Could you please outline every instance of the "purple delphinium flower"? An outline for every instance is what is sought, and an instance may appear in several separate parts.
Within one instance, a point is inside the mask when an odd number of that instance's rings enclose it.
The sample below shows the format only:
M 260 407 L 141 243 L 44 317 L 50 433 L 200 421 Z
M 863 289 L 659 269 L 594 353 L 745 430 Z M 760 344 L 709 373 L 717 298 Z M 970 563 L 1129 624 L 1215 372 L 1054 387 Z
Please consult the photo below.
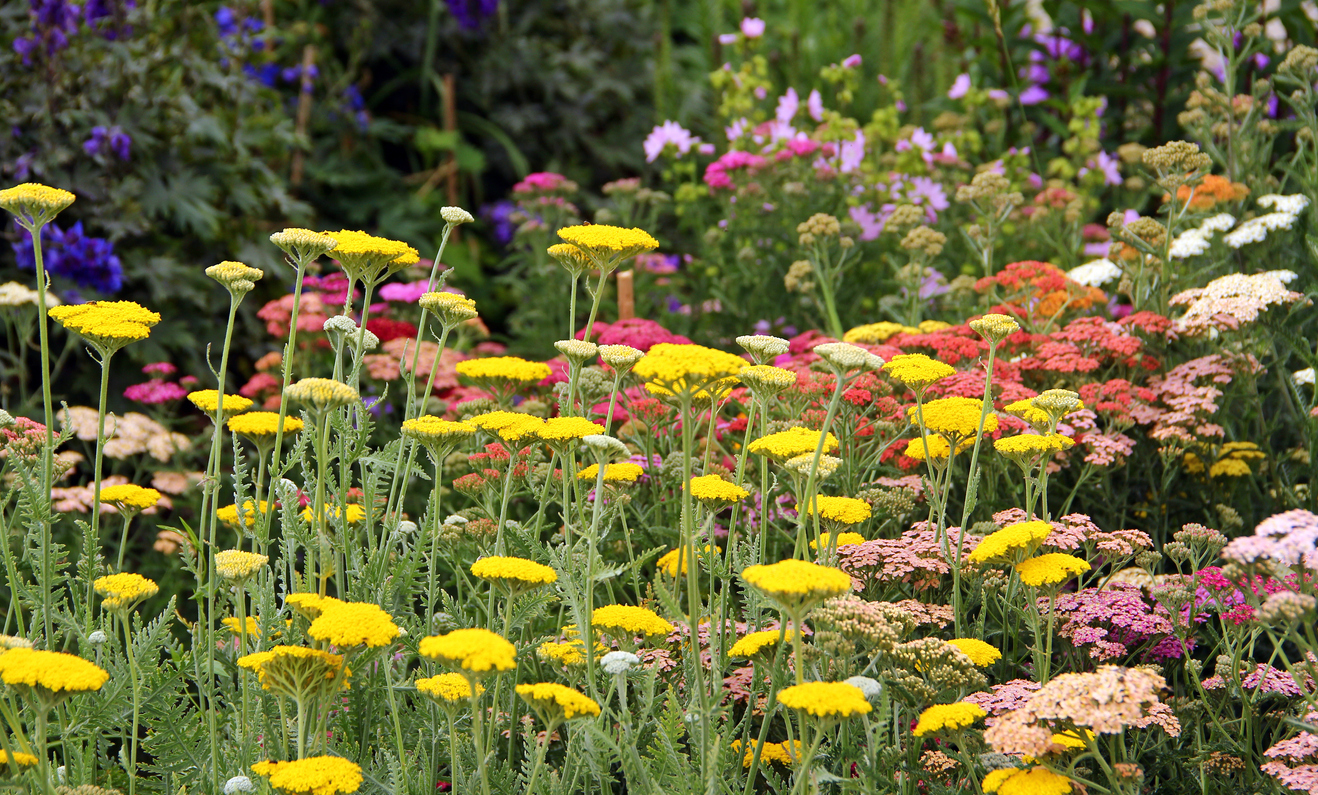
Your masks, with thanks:
M 498 0 L 446 0 L 449 9 L 461 29 L 468 31 L 477 31 L 485 21 L 497 12 Z
M 52 223 L 42 228 L 43 264 L 49 273 L 69 279 L 80 287 L 92 289 L 103 294 L 113 294 L 122 288 L 123 272 L 120 260 L 114 253 L 113 244 L 106 239 L 87 237 L 80 221 L 64 231 Z M 35 256 L 30 233 L 20 228 L 18 241 L 12 244 L 19 267 L 26 270 L 35 270 Z
M 99 125 L 92 128 L 91 136 L 82 145 L 83 150 L 89 155 L 94 156 L 104 154 L 107 149 L 121 160 L 126 161 L 130 158 L 131 150 L 131 137 L 118 126 L 108 127 Z
M 493 239 L 501 246 L 506 246 L 511 242 L 518 226 L 509 218 L 516 210 L 516 205 L 512 202 L 507 200 L 485 205 L 480 212 L 481 218 L 490 225 Z

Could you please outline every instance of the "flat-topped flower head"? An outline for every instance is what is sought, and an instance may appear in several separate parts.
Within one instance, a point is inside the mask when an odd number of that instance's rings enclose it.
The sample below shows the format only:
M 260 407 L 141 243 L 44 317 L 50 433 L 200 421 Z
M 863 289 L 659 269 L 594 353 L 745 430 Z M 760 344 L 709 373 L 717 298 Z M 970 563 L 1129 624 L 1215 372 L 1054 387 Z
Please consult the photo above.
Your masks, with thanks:
M 952 366 L 923 354 L 902 354 L 894 357 L 883 365 L 881 369 L 894 380 L 906 386 L 919 395 L 930 386 L 938 381 L 953 375 L 956 371 Z
M 716 475 L 707 475 L 692 478 L 690 482 L 690 490 L 693 497 L 709 508 L 720 508 L 741 501 L 750 495 L 748 491 Z
M 604 474 L 604 483 L 609 484 L 627 484 L 636 482 L 644 473 L 645 469 L 641 465 L 631 462 L 607 463 Z M 593 482 L 598 478 L 599 464 L 593 464 L 579 471 L 576 477 L 580 480 Z
M 907 407 L 907 417 L 912 423 L 922 424 L 929 431 L 946 437 L 950 443 L 958 443 L 967 438 L 972 439 L 976 436 L 984 404 L 983 399 L 954 396 L 930 401 L 920 406 Z M 998 428 L 998 416 L 991 411 L 984 418 L 983 433 L 991 433 Z
M 309 263 L 337 247 L 337 240 L 329 235 L 302 228 L 286 228 L 270 235 L 270 241 L 281 249 L 296 263 Z
M 306 406 L 316 411 L 321 411 L 354 404 L 361 400 L 357 390 L 337 380 L 315 377 L 304 378 L 289 386 L 285 393 L 289 400 Z
M 817 354 L 838 373 L 843 374 L 855 371 L 868 371 L 880 369 L 884 363 L 883 359 L 865 349 L 847 342 L 834 342 L 817 345 L 811 350 Z
M 454 206 L 445 206 L 441 208 L 441 217 L 448 225 L 457 226 L 467 223 L 473 222 L 475 220 L 471 213 L 460 207 Z
M 340 230 L 326 233 L 338 242 L 333 254 L 351 280 L 374 284 L 393 272 L 417 263 L 420 253 L 403 242 L 375 236 L 360 231 Z
M 565 642 L 556 642 L 548 641 L 538 645 L 536 655 L 542 660 L 554 662 L 570 667 L 585 664 L 584 643 L 578 639 Z
M 220 284 L 235 295 L 242 295 L 254 289 L 256 281 L 260 280 L 264 274 L 261 270 L 236 261 L 224 261 L 205 269 L 206 275 Z
M 557 683 L 518 684 L 515 689 L 517 694 L 538 714 L 545 723 L 554 727 L 565 720 L 571 720 L 575 718 L 599 716 L 601 710 L 598 702 L 573 689 Z
M 103 302 L 59 305 L 48 310 L 49 317 L 67 329 L 78 334 L 103 355 L 110 355 L 129 344 L 148 337 L 151 329 L 161 320 L 160 315 L 130 301 Z
M 608 632 L 621 637 L 630 638 L 640 635 L 648 636 L 672 633 L 674 626 L 651 610 L 637 606 L 614 604 L 593 609 L 591 623 L 595 629 Z
M 155 489 L 138 486 L 134 484 L 122 484 L 103 487 L 100 492 L 100 502 L 104 504 L 113 505 L 124 515 L 133 514 L 154 506 L 163 498 L 161 492 Z
M 1081 573 L 1091 570 L 1091 565 L 1086 561 L 1064 553 L 1052 553 L 1029 558 L 1017 564 L 1015 569 L 1023 584 L 1033 587 L 1042 587 L 1058 585 Z
M 777 743 L 767 742 L 761 747 L 760 760 L 763 763 L 779 764 L 789 768 L 794 766 L 803 758 L 806 748 L 800 740 L 784 741 Z M 742 759 L 743 768 L 749 769 L 754 763 L 754 742 L 747 748 Z M 734 746 L 741 741 L 735 739 Z
M 1044 456 L 1074 447 L 1075 441 L 1069 437 L 1056 433 L 1046 434 L 1021 434 L 1014 436 L 1000 438 L 994 441 L 994 450 L 1023 467 L 1030 468 L 1038 464 Z M 1042 413 L 1040 409 L 1032 410 Z
M 446 710 L 453 710 L 469 701 L 473 695 L 473 682 L 461 674 L 454 672 L 450 672 L 415 680 L 415 685 L 418 691 Z M 484 688 L 478 681 L 474 686 L 474 695 L 479 696 L 484 693 Z
M 842 464 L 842 459 L 832 456 L 821 454 L 816 465 L 814 452 L 808 452 L 788 459 L 782 463 L 783 468 L 802 477 L 809 477 L 811 470 L 815 471 L 817 482 L 822 483 L 835 473 Z
M 573 278 L 578 278 L 595 266 L 586 252 L 580 248 L 569 243 L 560 243 L 547 247 L 547 253 L 557 261 Z
M 643 351 L 627 345 L 620 344 L 600 345 L 598 351 L 601 360 L 610 367 L 621 373 L 631 370 L 645 355 Z
M 451 449 L 475 434 L 478 428 L 475 424 L 468 422 L 446 420 L 432 415 L 425 415 L 404 421 L 401 430 L 402 436 L 423 445 L 436 454 L 440 454 Z
M 215 555 L 215 571 L 224 579 L 235 582 L 242 582 L 249 578 L 268 564 L 269 560 L 268 556 L 257 553 L 235 549 L 219 551 Z
M 969 561 L 976 564 L 1014 560 L 1020 560 L 1032 554 L 1052 532 L 1052 524 L 1035 520 L 1010 524 L 984 538 L 968 557 Z
M 965 655 L 976 667 L 985 667 L 1002 658 L 1000 650 L 981 640 L 972 638 L 956 638 L 946 642 Z
M 612 272 L 624 259 L 654 250 L 660 244 L 653 236 L 639 228 L 625 228 L 601 224 L 583 224 L 560 229 L 557 233 L 560 239 L 582 251 L 590 260 L 592 265 L 604 273 Z
M 785 634 L 776 629 L 748 633 L 737 640 L 728 651 L 729 657 L 742 657 L 747 658 L 754 657 L 764 651 L 775 647 L 782 641 L 792 641 L 794 630 L 788 629 Z
M 595 358 L 598 354 L 599 346 L 595 343 L 574 339 L 555 341 L 554 348 L 575 366 L 579 366 Z
M 872 707 L 862 691 L 853 685 L 842 682 L 809 682 L 785 688 L 778 693 L 778 700 L 783 706 L 801 711 L 812 716 L 829 721 L 857 715 L 867 714 L 872 711 Z
M 919 333 L 919 329 L 915 327 L 904 326 L 903 324 L 890 321 L 883 321 L 851 328 L 844 333 L 843 341 L 849 343 L 881 344 L 899 333 Z
M 37 183 L 24 183 L 0 191 L 0 208 L 14 215 L 20 224 L 32 232 L 33 227 L 44 225 L 53 219 L 76 200 L 76 196 L 71 192 Z
M 346 688 L 350 671 L 344 670 L 344 656 L 322 650 L 297 646 L 277 645 L 268 650 L 245 655 L 237 659 L 237 665 L 256 674 L 263 689 L 294 699 L 325 696 Z
M 243 505 L 241 514 L 237 505 L 233 504 L 216 509 L 216 517 L 227 526 L 235 527 L 244 526 L 250 529 L 255 523 L 258 517 L 257 508 L 252 500 L 246 500 Z M 261 500 L 259 510 L 261 515 L 267 513 L 270 507 L 268 501 Z
M 1077 393 L 1069 390 L 1059 389 L 1049 389 L 1029 401 L 1034 407 L 1047 413 L 1054 424 L 1067 415 L 1084 408 L 1084 404 Z
M 0 678 L 5 684 L 23 691 L 32 691 L 47 701 L 56 700 L 73 693 L 97 691 L 108 681 L 109 673 L 93 663 L 75 655 L 59 652 L 16 647 L 0 654 Z
M 687 570 L 687 556 L 685 547 L 679 547 L 668 552 L 656 560 L 656 569 L 672 577 L 677 577 L 685 574 Z M 706 559 L 709 555 L 721 553 L 722 547 L 706 545 L 697 550 L 695 556 L 698 561 Z
M 484 580 L 504 586 L 514 591 L 521 591 L 553 583 L 558 580 L 558 574 L 550 567 L 524 558 L 501 556 L 489 556 L 481 559 L 472 564 L 470 570 L 473 575 Z
M 316 756 L 293 761 L 262 761 L 252 765 L 252 771 L 268 779 L 271 788 L 284 795 L 338 795 L 357 792 L 363 781 L 360 766 L 344 758 L 333 756 Z
M 226 422 L 226 426 L 231 432 L 249 439 L 260 445 L 273 442 L 280 426 L 278 412 L 257 411 L 244 413 L 238 416 L 232 417 Z M 304 423 L 299 417 L 284 416 L 282 428 L 286 435 L 296 434 L 303 429 Z M 231 396 L 226 395 L 226 410 Z
M 355 503 L 349 503 L 341 509 L 339 505 L 326 503 L 323 507 L 323 515 L 335 520 L 342 518 L 345 523 L 351 525 L 362 521 L 366 516 L 366 511 L 364 507 Z M 308 505 L 300 514 L 301 518 L 309 523 L 314 521 L 316 517 L 313 505 Z
M 322 596 L 313 592 L 301 592 L 287 595 L 285 603 L 300 615 L 309 620 L 313 620 L 321 614 L 323 610 L 342 603 L 342 601 L 334 597 Z
M 529 361 L 519 357 L 503 356 L 469 359 L 457 363 L 456 370 L 458 374 L 479 382 L 503 382 L 524 385 L 533 384 L 551 376 L 551 368 L 546 363 Z
M 789 341 L 779 337 L 768 335 L 741 335 L 736 338 L 736 343 L 748 352 L 757 363 L 763 363 L 772 361 L 778 356 L 788 353 L 790 346 Z
M 39 760 L 36 756 L 16 750 L 11 757 L 8 751 L 0 749 L 0 768 L 7 771 L 20 769 L 37 765 Z
M 388 612 L 373 603 L 351 602 L 342 602 L 322 608 L 320 615 L 310 623 L 307 633 L 313 639 L 326 642 L 338 648 L 359 645 L 373 648 L 389 644 L 400 635 L 400 630 Z
M 826 599 L 850 592 L 853 584 L 850 575 L 840 569 L 821 565 L 806 561 L 791 559 L 771 564 L 758 564 L 747 567 L 740 573 L 743 579 L 782 606 L 792 615 L 799 615 L 801 611 Z
M 418 301 L 419 306 L 433 314 L 439 318 L 442 326 L 451 330 L 463 322 L 477 318 L 478 314 L 474 300 L 460 294 L 443 291 L 424 293 Z
M 159 591 L 159 587 L 154 581 L 134 573 L 119 573 L 100 577 L 93 581 L 94 590 L 103 597 L 102 606 L 108 610 L 128 610 L 142 600 L 156 595 Z
M 817 495 L 812 504 L 797 505 L 796 509 L 799 513 L 803 508 L 806 515 L 813 515 L 817 505 L 821 519 L 843 525 L 854 525 L 868 520 L 872 514 L 871 506 L 864 500 L 846 497 Z
M 793 371 L 765 364 L 746 366 L 738 373 L 738 377 L 752 392 L 758 399 L 765 400 L 770 398 L 795 385 L 798 378 L 797 374 Z
M 842 532 L 837 535 L 835 546 L 838 548 L 866 543 L 867 539 L 859 533 L 853 532 Z M 818 549 L 822 545 L 823 548 L 827 548 L 833 544 L 833 535 L 827 532 L 822 532 L 818 543 L 813 539 L 810 540 L 809 545 L 812 550 Z
M 800 455 L 809 454 L 813 455 L 818 447 L 821 435 L 821 431 L 800 427 L 764 436 L 751 442 L 747 449 L 752 454 L 763 455 L 781 463 Z M 838 438 L 829 432 L 825 438 L 822 453 L 834 453 L 839 447 Z
M 986 775 L 981 784 L 981 789 L 988 795 L 1066 795 L 1074 790 L 1070 779 L 1045 767 L 1033 767 L 1027 771 L 1013 766 L 992 771 Z
M 693 344 L 659 343 L 652 346 L 646 354 L 633 368 L 634 374 L 642 380 L 651 394 L 663 397 L 672 397 L 683 394 L 694 396 L 726 378 L 736 376 L 746 365 L 745 360 L 728 352 Z
M 986 710 L 979 705 L 967 702 L 957 702 L 952 704 L 934 705 L 924 710 L 919 716 L 913 735 L 917 737 L 923 737 L 930 734 L 954 733 L 971 726 L 978 720 L 988 715 Z
M 219 405 L 219 395 L 217 390 L 211 389 L 193 391 L 187 395 L 188 400 L 200 410 L 213 417 Z M 247 411 L 253 404 L 252 400 L 239 395 L 225 394 L 223 401 L 223 416 L 226 420 Z
M 419 647 L 420 655 L 439 661 L 473 676 L 511 670 L 516 667 L 516 648 L 502 637 L 488 630 L 477 628 L 455 630 L 442 636 L 431 636 L 423 638 Z
M 997 344 L 1021 329 L 1018 322 L 1008 315 L 994 313 L 984 315 L 968 323 L 970 328 L 992 343 Z
M 582 417 L 554 417 L 545 421 L 543 425 L 537 432 L 538 438 L 556 449 L 564 449 L 568 446 L 588 436 L 605 433 L 605 428 L 601 425 Z

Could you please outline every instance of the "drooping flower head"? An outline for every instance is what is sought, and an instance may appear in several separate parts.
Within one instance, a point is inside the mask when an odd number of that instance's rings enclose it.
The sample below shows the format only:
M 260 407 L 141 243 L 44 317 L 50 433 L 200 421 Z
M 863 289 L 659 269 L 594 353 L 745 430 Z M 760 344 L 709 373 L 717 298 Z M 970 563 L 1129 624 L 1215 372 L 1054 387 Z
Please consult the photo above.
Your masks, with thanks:
M 316 756 L 293 761 L 263 761 L 252 764 L 252 771 L 268 779 L 271 788 L 284 795 L 343 795 L 356 792 L 360 787 L 363 780 L 360 766 L 344 758 L 335 756 Z

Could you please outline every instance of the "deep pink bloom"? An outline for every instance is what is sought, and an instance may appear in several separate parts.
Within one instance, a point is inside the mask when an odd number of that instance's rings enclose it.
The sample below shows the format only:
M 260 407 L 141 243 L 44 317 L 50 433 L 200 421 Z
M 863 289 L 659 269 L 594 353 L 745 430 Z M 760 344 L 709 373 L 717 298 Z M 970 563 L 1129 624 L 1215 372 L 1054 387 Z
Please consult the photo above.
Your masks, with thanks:
M 182 399 L 188 395 L 188 390 L 176 383 L 153 379 L 149 381 L 129 386 L 124 391 L 123 395 L 130 400 L 149 405 L 158 405 Z

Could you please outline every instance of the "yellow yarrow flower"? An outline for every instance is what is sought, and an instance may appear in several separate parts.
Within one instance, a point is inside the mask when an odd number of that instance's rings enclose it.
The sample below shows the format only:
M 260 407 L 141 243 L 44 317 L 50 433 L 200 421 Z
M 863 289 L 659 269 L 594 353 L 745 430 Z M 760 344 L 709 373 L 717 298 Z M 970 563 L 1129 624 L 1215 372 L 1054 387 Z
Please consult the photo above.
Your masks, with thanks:
M 1016 768 L 1006 768 L 993 771 L 986 776 L 981 785 L 982 789 L 989 795 L 1065 795 L 1073 790 L 1071 780 L 1044 767 L 1034 767 L 1027 771 Z
M 163 495 L 156 489 L 143 487 L 132 484 L 123 484 L 103 487 L 100 492 L 100 503 L 113 505 L 123 513 L 134 513 L 155 506 L 161 499 Z
M 472 683 L 461 674 L 450 672 L 426 678 L 416 679 L 415 684 L 417 690 L 443 706 L 447 706 L 456 702 L 463 702 L 469 700 L 473 695 Z M 480 696 L 484 691 L 484 687 L 476 682 L 475 687 L 475 695 Z
M 576 246 L 569 243 L 559 243 L 548 247 L 546 251 L 552 257 L 576 279 L 594 266 L 588 254 Z
M 0 208 L 14 215 L 22 225 L 30 231 L 33 227 L 46 224 L 75 201 L 77 197 L 71 192 L 37 183 L 24 183 L 0 191 Z
M 466 422 L 445 420 L 432 415 L 426 415 L 412 419 L 405 420 L 401 428 L 402 436 L 426 447 L 435 460 L 439 460 L 460 443 L 474 435 L 478 429 L 476 425 Z
M 222 578 L 233 581 L 242 581 L 253 575 L 269 562 L 268 556 L 256 553 L 234 549 L 219 552 L 215 554 L 215 570 Z
M 592 626 L 599 630 L 608 630 L 631 637 L 638 635 L 655 635 L 671 633 L 674 629 L 673 625 L 659 616 L 653 611 L 642 607 L 616 604 L 595 608 L 592 614 Z
M 783 605 L 790 611 L 795 611 L 807 605 L 849 592 L 853 586 L 850 575 L 839 569 L 800 560 L 789 559 L 770 564 L 758 564 L 747 567 L 740 573 L 744 580 Z
M 458 362 L 455 367 L 458 374 L 479 381 L 517 382 L 523 384 L 536 383 L 550 376 L 552 370 L 547 364 L 540 362 L 532 362 L 519 357 L 504 356 L 470 359 Z
M 869 713 L 872 708 L 862 691 L 853 685 L 842 682 L 810 682 L 785 688 L 778 693 L 778 702 L 789 708 L 800 710 L 817 718 L 832 719 L 842 718 Z
M 521 590 L 554 583 L 558 580 L 558 575 L 551 567 L 526 559 L 515 557 L 491 556 L 480 559 L 471 565 L 470 570 L 474 576 L 495 583 L 502 584 L 515 590 Z
M 926 447 L 928 456 L 936 462 L 944 462 L 949 456 L 951 447 L 947 440 L 940 435 L 933 434 L 922 437 L 918 437 L 908 441 L 904 451 L 905 455 L 917 461 L 926 461 Z M 969 439 L 958 443 L 956 450 L 958 454 L 974 444 Z
M 842 341 L 849 343 L 877 344 L 884 342 L 899 333 L 903 332 L 908 328 L 899 323 L 883 321 L 855 327 L 845 332 Z
M 21 768 L 35 766 L 38 762 L 38 758 L 33 755 L 19 751 L 15 751 L 12 758 L 13 765 L 11 765 L 11 759 L 8 753 L 0 748 L 0 766 Z
M 814 455 L 822 432 L 801 427 L 796 427 L 788 430 L 767 435 L 751 442 L 748 446 L 749 453 L 767 456 L 781 463 L 789 459 L 808 453 Z M 830 433 L 826 436 L 822 453 L 834 453 L 839 447 L 838 438 Z
M 221 624 L 233 634 L 238 635 L 242 635 L 245 625 L 246 635 L 255 635 L 259 633 L 259 622 L 256 616 L 245 616 L 245 623 L 239 621 L 238 617 L 225 617 L 221 619 Z
M 441 636 L 430 636 L 422 639 L 418 649 L 421 655 L 461 669 L 472 674 L 486 674 L 491 672 L 513 670 L 516 666 L 516 648 L 501 636 L 484 629 L 473 628 L 455 630 Z
M 129 609 L 139 601 L 156 595 L 159 591 L 159 587 L 154 581 L 134 573 L 120 573 L 97 578 L 93 583 L 95 591 L 103 597 L 102 607 L 108 610 Z
M 329 695 L 336 681 L 342 681 L 341 689 L 347 687 L 347 678 L 352 671 L 344 669 L 344 656 L 317 649 L 283 645 L 278 645 L 268 650 L 245 655 L 236 660 L 237 665 L 256 674 L 263 689 L 296 699 Z
M 308 635 L 316 640 L 329 643 L 340 648 L 347 646 L 362 645 L 373 648 L 387 645 L 400 635 L 400 630 L 389 614 L 377 605 L 371 603 L 343 602 L 325 607 L 308 628 Z
M 685 548 L 676 548 L 661 556 L 656 562 L 656 569 L 670 576 L 677 577 L 685 574 L 687 570 Z M 706 544 L 696 552 L 696 557 L 698 561 L 711 554 L 711 550 L 711 546 Z M 715 554 L 722 552 L 722 547 L 713 546 L 712 551 Z
M 631 462 L 607 463 L 604 475 L 604 483 L 633 483 L 644 473 L 644 469 L 641 465 Z M 579 480 L 588 481 L 596 481 L 599 470 L 599 464 L 593 464 L 579 471 L 576 476 Z
M 767 399 L 795 385 L 798 379 L 797 372 L 769 365 L 752 365 L 743 368 L 738 374 L 738 378 L 760 399 Z
M 1019 556 L 1026 556 L 1038 548 L 1052 531 L 1052 524 L 1036 520 L 1011 524 L 985 537 L 968 556 L 970 563 L 981 564 Z
M 255 282 L 261 279 L 265 273 L 261 270 L 236 261 L 224 261 L 205 269 L 206 275 L 228 289 L 231 293 L 244 294 L 255 288 Z
M 926 402 L 921 406 L 908 406 L 907 417 L 913 423 L 922 423 L 927 430 L 937 433 L 957 442 L 967 438 L 972 439 L 976 436 L 984 404 L 981 398 L 949 397 Z M 984 418 L 983 433 L 991 433 L 998 428 L 998 419 L 996 413 L 990 412 Z
M 670 397 L 685 393 L 694 396 L 713 387 L 718 382 L 736 375 L 748 365 L 744 359 L 724 351 L 693 344 L 660 343 L 651 347 L 644 357 L 633 367 L 633 373 L 643 381 L 651 394 Z
M 187 395 L 188 400 L 200 410 L 210 415 L 214 415 L 219 402 L 218 390 L 212 389 L 206 389 L 192 392 Z M 253 401 L 239 395 L 225 394 L 223 401 L 223 414 L 226 419 L 242 413 L 253 405 Z
M 304 404 L 317 411 L 354 404 L 360 400 L 358 392 L 348 385 L 332 379 L 310 377 L 301 379 L 288 387 L 284 395 L 291 401 Z M 226 395 L 226 405 L 229 400 Z
M 964 654 L 978 667 L 985 667 L 1002 658 L 1001 651 L 989 644 L 981 640 L 972 638 L 956 638 L 946 642 Z
M 1003 407 L 1003 411 L 1024 420 L 1032 426 L 1035 430 L 1041 434 L 1047 433 L 1050 425 L 1050 415 L 1042 409 L 1036 407 L 1031 403 L 1032 399 L 1027 398 L 1007 404 Z
M 417 302 L 423 309 L 436 315 L 439 319 L 442 326 L 451 330 L 460 324 L 478 317 L 475 301 L 465 296 L 445 291 L 424 293 Z
M 1089 571 L 1092 567 L 1088 562 L 1065 553 L 1052 553 L 1029 558 L 1016 565 L 1015 569 L 1023 584 L 1033 587 L 1056 585 L 1068 580 L 1075 575 Z
M 600 715 L 600 706 L 596 701 L 573 689 L 557 683 L 518 684 L 515 689 L 517 694 L 533 708 L 547 724 L 555 725 L 563 720 L 571 720 L 578 717 L 591 717 Z
M 360 231 L 341 230 L 325 234 L 338 242 L 334 250 L 334 256 L 350 279 L 370 284 L 378 282 L 385 276 L 419 261 L 419 252 L 403 242 L 375 236 Z
M 73 693 L 99 690 L 109 678 L 109 673 L 93 663 L 75 655 L 58 652 L 17 647 L 0 654 L 0 679 L 7 685 L 19 688 L 33 688 L 44 697 L 49 698 Z
M 846 497 L 817 495 L 813 504 L 799 505 L 794 506 L 799 513 L 803 508 L 806 515 L 813 515 L 815 505 L 819 510 L 819 515 L 823 519 L 843 525 L 854 525 L 868 520 L 872 514 L 871 506 L 863 500 Z
M 231 432 L 250 439 L 258 443 L 273 442 L 280 426 L 278 412 L 259 411 L 242 414 L 231 418 L 225 424 Z M 283 425 L 284 434 L 295 434 L 303 430 L 304 424 L 299 417 L 284 416 Z M 227 410 L 231 396 L 226 395 L 225 402 Z
M 970 328 L 992 343 L 998 343 L 1020 330 L 1020 325 L 1015 319 L 1005 314 L 991 313 L 982 316 L 968 323 Z
M 943 362 L 933 359 L 926 355 L 918 354 L 902 354 L 894 357 L 883 365 L 882 370 L 892 378 L 918 393 L 922 393 L 929 386 L 944 378 L 951 376 L 956 372 L 953 367 Z
M 562 240 L 575 247 L 590 260 L 591 264 L 603 273 L 608 273 L 615 269 L 624 259 L 654 250 L 660 244 L 653 236 L 638 228 L 625 228 L 602 224 L 583 224 L 560 229 L 557 233 Z M 567 266 L 565 259 L 569 260 L 577 256 L 568 251 L 557 255 L 550 252 Z
M 151 330 L 160 320 L 160 315 L 133 302 L 118 301 L 114 302 L 91 302 L 83 304 L 55 306 L 48 311 L 48 316 L 67 329 L 80 335 L 104 356 L 112 354 L 132 342 L 147 338 Z
M 302 228 L 286 228 L 270 235 L 270 241 L 281 249 L 295 262 L 309 262 L 323 255 L 337 246 L 337 241 L 329 235 Z
M 555 417 L 546 420 L 543 426 L 538 432 L 539 438 L 552 446 L 561 446 L 566 443 L 581 439 L 587 436 L 605 433 L 605 428 L 601 425 L 582 417 Z
M 1054 433 L 1050 434 L 1024 434 L 1000 438 L 994 441 L 994 447 L 999 453 L 1023 466 L 1032 466 L 1037 464 L 1040 456 L 1061 451 L 1074 446 L 1074 440 L 1062 434 Z
M 584 643 L 579 640 L 575 640 L 563 643 L 550 641 L 544 642 L 537 647 L 537 655 L 541 660 L 557 662 L 565 666 L 575 666 L 584 664 L 585 660 L 584 651 Z
M 286 604 L 307 619 L 313 620 L 321 614 L 323 610 L 343 603 L 335 597 L 322 596 L 313 592 L 299 593 L 289 594 L 285 600 Z
M 344 520 L 347 524 L 356 524 L 365 518 L 366 512 L 363 506 L 353 503 L 346 505 L 342 512 Z M 341 513 L 338 505 L 326 504 L 323 507 L 323 515 L 329 518 L 338 519 Z M 317 518 L 312 506 L 308 505 L 300 514 L 302 519 L 310 523 Z
M 930 706 L 920 714 L 913 735 L 917 737 L 922 737 L 928 734 L 953 732 L 972 726 L 977 720 L 986 716 L 988 712 L 978 705 L 967 702 L 959 702 L 951 704 Z
M 241 518 L 239 514 L 238 506 L 234 504 L 218 508 L 215 515 L 221 522 L 228 526 L 236 527 L 240 525 L 240 517 L 243 524 L 250 529 L 256 520 L 256 509 L 253 500 L 248 500 L 244 502 Z M 270 505 L 267 500 L 260 500 L 260 513 L 264 514 L 268 512 Z
M 776 646 L 780 643 L 780 636 L 782 642 L 791 641 L 794 636 L 794 630 L 788 629 L 784 634 L 777 629 L 749 633 L 738 639 L 728 651 L 729 657 L 752 657 L 764 650 Z
M 801 741 L 795 740 L 776 743 L 766 743 L 761 747 L 760 762 L 780 764 L 791 768 L 802 758 L 805 748 Z M 743 768 L 750 768 L 754 762 L 754 748 L 752 743 L 752 747 L 747 749 L 743 757 Z
M 292 761 L 262 761 L 252 765 L 253 772 L 267 778 L 271 787 L 284 795 L 337 795 L 357 792 L 363 780 L 360 766 L 344 758 L 332 756 L 318 756 Z
M 716 475 L 706 475 L 692 478 L 690 482 L 690 490 L 693 497 L 709 507 L 714 508 L 726 506 L 742 500 L 749 496 L 748 491 L 733 484 Z
M 838 534 L 836 543 L 836 547 L 840 548 L 846 546 L 864 544 L 867 540 L 861 534 L 854 532 L 843 532 Z M 814 539 L 810 540 L 809 545 L 812 550 L 818 549 L 820 544 L 825 548 L 829 547 L 832 540 L 831 534 L 827 532 L 821 533 L 819 545 Z

